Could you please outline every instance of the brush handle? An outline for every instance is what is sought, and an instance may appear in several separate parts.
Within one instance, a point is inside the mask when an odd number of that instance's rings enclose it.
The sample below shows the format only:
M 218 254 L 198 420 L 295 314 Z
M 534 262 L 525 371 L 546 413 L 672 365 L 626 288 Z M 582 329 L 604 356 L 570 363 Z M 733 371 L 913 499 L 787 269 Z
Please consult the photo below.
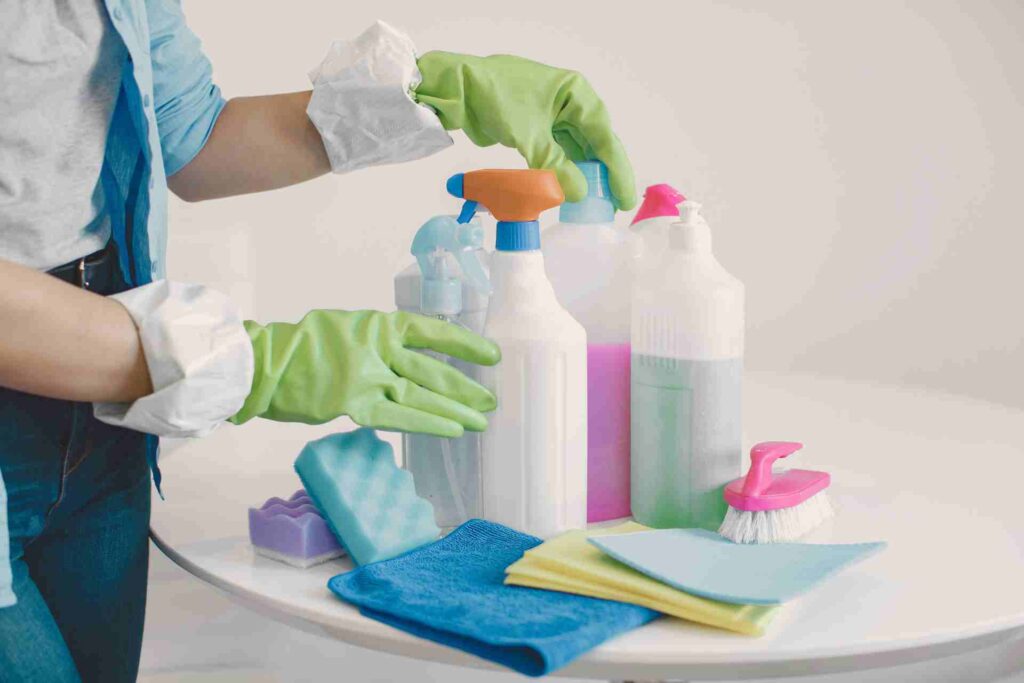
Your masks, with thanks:
M 742 490 L 743 494 L 749 496 L 761 495 L 770 485 L 772 481 L 772 468 L 774 461 L 787 456 L 803 447 L 803 443 L 795 442 L 770 441 L 758 443 L 751 449 L 750 454 L 752 464 L 745 478 Z

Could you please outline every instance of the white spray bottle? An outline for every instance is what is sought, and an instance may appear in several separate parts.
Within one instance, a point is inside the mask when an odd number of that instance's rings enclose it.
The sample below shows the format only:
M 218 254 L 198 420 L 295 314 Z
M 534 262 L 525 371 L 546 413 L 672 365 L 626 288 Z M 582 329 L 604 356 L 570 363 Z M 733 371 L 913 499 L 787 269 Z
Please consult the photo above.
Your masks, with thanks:
M 496 245 L 490 264 L 492 292 L 484 333 L 501 347 L 502 359 L 496 367 L 483 369 L 483 383 L 496 393 L 498 404 L 482 437 L 481 501 L 484 518 L 542 537 L 549 537 L 573 528 L 584 528 L 587 521 L 587 341 L 585 329 L 559 303 L 544 268 L 538 219 L 541 211 L 560 205 L 564 198 L 554 173 L 544 170 L 481 170 L 453 176 L 448 182 L 449 193 L 468 200 L 460 220 L 472 215 L 478 201 L 498 219 Z

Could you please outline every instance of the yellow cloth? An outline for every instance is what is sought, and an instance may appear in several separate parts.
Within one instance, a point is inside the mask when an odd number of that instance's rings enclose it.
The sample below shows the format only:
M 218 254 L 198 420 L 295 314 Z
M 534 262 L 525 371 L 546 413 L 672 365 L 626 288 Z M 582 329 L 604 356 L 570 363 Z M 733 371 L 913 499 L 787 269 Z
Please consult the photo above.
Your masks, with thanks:
M 771 606 L 729 604 L 691 595 L 655 580 L 606 555 L 586 540 L 590 535 L 627 533 L 650 530 L 636 522 L 627 522 L 614 527 L 592 531 L 571 531 L 549 540 L 525 553 L 524 557 L 507 568 L 505 583 L 510 584 L 582 595 L 640 605 L 676 617 L 749 635 L 761 635 L 779 608 Z

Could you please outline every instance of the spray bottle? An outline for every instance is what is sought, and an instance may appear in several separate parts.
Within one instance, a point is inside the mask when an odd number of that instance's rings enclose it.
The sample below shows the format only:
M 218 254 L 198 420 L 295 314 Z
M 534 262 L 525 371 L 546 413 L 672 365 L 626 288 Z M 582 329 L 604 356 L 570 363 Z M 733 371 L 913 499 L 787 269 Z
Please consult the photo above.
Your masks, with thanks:
M 496 248 L 490 263 L 492 294 L 483 334 L 502 347 L 502 360 L 496 367 L 483 369 L 483 383 L 494 391 L 499 402 L 482 437 L 481 478 L 482 511 L 485 518 L 544 538 L 587 524 L 587 341 L 585 329 L 560 305 L 545 271 L 538 220 L 541 211 L 561 204 L 564 198 L 554 173 L 544 170 L 484 170 L 455 175 L 446 184 L 450 194 L 467 200 L 460 221 L 471 217 L 479 201 L 497 218 Z
M 680 208 L 680 220 L 665 228 L 665 248 L 659 253 L 646 253 L 634 278 L 631 333 L 631 506 L 636 521 L 652 527 L 700 527 L 717 530 L 726 511 L 722 493 L 722 486 L 741 475 L 741 393 L 744 315 L 744 288 L 712 255 L 710 230 L 696 202 L 685 201 Z
M 584 161 L 575 163 L 587 180 L 588 194 L 581 202 L 561 204 L 558 223 L 543 232 L 543 248 L 549 276 L 559 300 L 586 329 L 588 341 L 588 521 L 597 522 L 630 516 L 630 419 L 629 415 L 630 357 L 630 233 L 614 224 L 616 208 L 609 189 L 607 167 L 599 161 Z
M 396 302 L 400 309 L 410 310 L 460 325 L 480 334 L 482 330 L 490 287 L 484 267 L 483 229 L 476 221 L 460 223 L 452 216 L 436 216 L 427 221 L 416 233 L 410 250 L 417 263 L 395 278 Z M 433 503 L 436 524 L 443 528 L 452 528 L 479 514 L 479 486 L 480 434 L 468 432 L 460 438 L 449 439 L 419 434 L 403 434 L 404 465 L 413 475 L 417 494 Z M 479 366 L 436 354 L 430 354 L 456 367 L 465 374 L 479 381 Z

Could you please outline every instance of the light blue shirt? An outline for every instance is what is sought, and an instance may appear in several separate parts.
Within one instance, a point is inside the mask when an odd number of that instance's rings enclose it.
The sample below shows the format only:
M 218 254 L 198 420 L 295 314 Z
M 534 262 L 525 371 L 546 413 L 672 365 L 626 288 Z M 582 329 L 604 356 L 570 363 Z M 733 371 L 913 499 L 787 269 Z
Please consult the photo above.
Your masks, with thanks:
M 113 25 L 128 50 L 128 59 L 122 75 L 122 86 L 108 137 L 102 180 L 112 220 L 112 235 L 118 246 L 121 265 L 135 287 L 165 276 L 167 187 L 165 179 L 185 166 L 202 149 L 224 104 L 219 88 L 212 81 L 212 69 L 196 36 L 188 29 L 178 0 L 107 0 L 106 4 Z
M 136 287 L 164 277 L 167 223 L 167 178 L 185 166 L 203 147 L 225 102 L 218 87 L 212 82 L 212 69 L 196 36 L 188 28 L 178 0 L 104 0 L 109 17 L 128 54 L 106 144 L 101 180 L 107 210 L 122 269 L 130 284 Z M 6 492 L 0 478 L 0 607 L 14 605 L 9 558 L 9 539 L 6 516 Z M 157 438 L 149 437 L 148 457 L 159 488 L 159 472 L 156 467 Z

